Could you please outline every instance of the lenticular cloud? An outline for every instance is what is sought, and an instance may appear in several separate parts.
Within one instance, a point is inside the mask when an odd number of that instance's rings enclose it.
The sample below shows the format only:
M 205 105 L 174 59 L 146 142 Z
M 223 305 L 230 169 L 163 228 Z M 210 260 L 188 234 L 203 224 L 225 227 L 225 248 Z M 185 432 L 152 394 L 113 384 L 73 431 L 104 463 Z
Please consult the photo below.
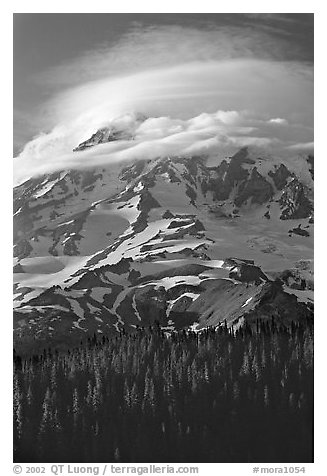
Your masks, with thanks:
M 50 132 L 40 134 L 27 144 L 15 161 L 15 180 L 20 181 L 27 177 L 65 168 L 79 168 L 127 160 L 165 156 L 169 154 L 186 154 L 204 153 L 209 156 L 245 145 L 254 145 L 272 148 L 279 153 L 292 150 L 301 150 L 301 144 L 312 144 L 312 114 L 313 79 L 310 67 L 299 63 L 282 61 L 257 52 L 248 31 L 244 50 L 239 50 L 234 37 L 221 32 L 188 31 L 179 28 L 154 34 L 149 31 L 134 37 L 134 45 L 131 37 L 113 48 L 91 52 L 68 66 L 52 71 L 53 83 L 61 77 L 61 87 L 65 84 L 66 90 L 58 92 L 44 107 L 41 122 Z M 135 140 L 100 145 L 85 153 L 71 153 L 80 142 L 87 139 L 98 129 L 105 126 L 131 130 Z M 142 112 L 148 119 L 140 122 L 132 111 Z M 170 56 L 166 46 L 172 44 L 172 37 L 177 46 Z M 266 50 L 270 46 L 265 37 Z M 231 45 L 225 51 L 222 45 Z M 69 82 L 75 86 L 68 88 Z

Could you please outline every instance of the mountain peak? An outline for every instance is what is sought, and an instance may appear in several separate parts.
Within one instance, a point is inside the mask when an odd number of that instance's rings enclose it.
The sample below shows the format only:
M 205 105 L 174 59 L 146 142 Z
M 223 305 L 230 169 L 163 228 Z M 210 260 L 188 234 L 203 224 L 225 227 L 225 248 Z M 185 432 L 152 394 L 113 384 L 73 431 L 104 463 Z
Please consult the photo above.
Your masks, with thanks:
M 134 112 L 136 113 L 131 113 L 120 116 L 112 120 L 106 125 L 100 128 L 89 138 L 81 143 L 72 150 L 75 152 L 82 151 L 86 149 L 100 144 L 122 140 L 133 140 L 135 131 L 138 126 L 147 119 L 147 116 L 142 113 Z

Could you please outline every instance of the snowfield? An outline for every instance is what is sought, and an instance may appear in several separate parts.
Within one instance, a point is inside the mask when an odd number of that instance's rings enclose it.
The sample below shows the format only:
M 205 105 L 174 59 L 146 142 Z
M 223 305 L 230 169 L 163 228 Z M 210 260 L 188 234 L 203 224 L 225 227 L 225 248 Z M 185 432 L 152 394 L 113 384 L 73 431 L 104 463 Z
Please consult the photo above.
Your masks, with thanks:
M 242 149 L 231 158 L 211 160 L 210 167 L 203 157 L 175 157 L 118 164 L 107 167 L 55 173 L 28 181 L 15 188 L 14 239 L 14 286 L 15 328 L 21 337 L 25 328 L 39 337 L 51 331 L 51 336 L 66 334 L 68 328 L 73 335 L 100 333 L 151 325 L 157 322 L 167 331 L 179 326 L 196 331 L 219 324 L 226 318 L 229 326 L 242 326 L 249 315 L 255 315 L 264 295 L 276 296 L 276 303 L 271 304 L 273 312 L 305 314 L 313 301 L 313 181 L 305 158 L 301 158 L 301 173 L 294 169 L 290 170 L 276 157 L 255 157 L 248 149 Z M 274 280 L 285 270 L 292 271 L 297 281 L 291 286 L 286 277 L 280 286 Z M 86 147 L 89 154 L 98 147 L 91 142 Z

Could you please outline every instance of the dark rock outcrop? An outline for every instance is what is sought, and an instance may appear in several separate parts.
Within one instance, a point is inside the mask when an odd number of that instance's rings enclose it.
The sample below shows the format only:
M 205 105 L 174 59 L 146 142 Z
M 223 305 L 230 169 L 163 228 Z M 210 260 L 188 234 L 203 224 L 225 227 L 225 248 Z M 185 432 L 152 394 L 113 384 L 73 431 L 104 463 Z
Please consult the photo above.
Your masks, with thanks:
M 308 191 L 306 188 L 297 178 L 293 178 L 293 180 L 285 187 L 279 200 L 280 208 L 281 206 L 282 212 L 280 217 L 282 220 L 291 219 L 300 219 L 307 218 L 311 216 L 313 212 L 313 204 L 311 200 L 307 197 Z
M 309 237 L 310 235 L 309 231 L 302 229 L 300 224 L 299 226 L 290 230 L 289 229 L 289 234 L 296 234 L 302 236 Z
M 251 174 L 250 179 L 240 184 L 237 195 L 234 201 L 237 207 L 239 207 L 243 204 L 250 198 L 252 203 L 261 204 L 265 203 L 272 198 L 273 194 L 273 189 L 270 183 L 262 177 L 262 175 L 258 173 L 256 167 L 254 167 Z
M 281 164 L 277 167 L 276 165 L 274 171 L 269 171 L 268 175 L 272 178 L 277 189 L 278 190 L 282 190 L 287 184 L 288 180 L 291 176 L 291 174 L 287 168 L 284 164 Z

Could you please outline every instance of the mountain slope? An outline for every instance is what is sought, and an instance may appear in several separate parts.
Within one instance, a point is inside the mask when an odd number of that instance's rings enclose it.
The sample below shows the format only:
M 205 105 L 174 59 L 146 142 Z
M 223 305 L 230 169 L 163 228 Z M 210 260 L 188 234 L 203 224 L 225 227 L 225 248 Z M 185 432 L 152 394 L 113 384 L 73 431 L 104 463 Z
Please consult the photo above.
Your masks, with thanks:
M 244 148 L 230 158 L 217 161 L 217 165 L 208 166 L 204 157 L 170 157 L 79 171 L 67 170 L 27 181 L 15 189 L 15 232 L 14 255 L 15 306 L 14 325 L 16 343 L 42 345 L 50 340 L 59 345 L 78 341 L 86 336 L 150 325 L 157 321 L 168 330 L 183 328 L 199 329 L 226 321 L 230 325 L 239 326 L 245 319 L 254 321 L 258 317 L 285 320 L 312 314 L 313 183 L 312 162 L 301 159 L 307 172 L 305 181 L 280 160 L 257 157 L 250 149 Z M 76 152 L 109 140 L 134 140 L 124 131 L 101 130 L 76 148 Z M 284 270 L 289 270 L 294 280 L 285 279 Z M 295 282 L 301 282 L 301 287 L 294 288 Z

